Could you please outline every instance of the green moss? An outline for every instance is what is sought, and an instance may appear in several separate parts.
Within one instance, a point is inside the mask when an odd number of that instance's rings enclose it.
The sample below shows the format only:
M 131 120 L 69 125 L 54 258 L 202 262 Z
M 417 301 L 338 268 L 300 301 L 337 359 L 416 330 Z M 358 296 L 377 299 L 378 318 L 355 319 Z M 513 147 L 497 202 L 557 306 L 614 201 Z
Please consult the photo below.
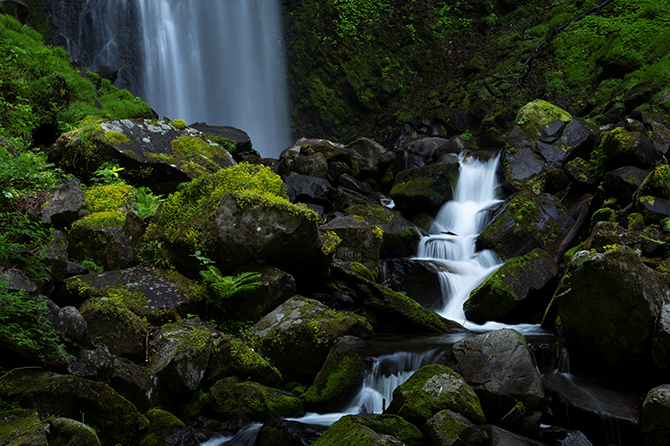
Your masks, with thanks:
M 102 141 L 107 144 L 116 146 L 122 144 L 130 144 L 130 141 L 124 133 L 120 131 L 109 130 L 104 133 L 101 138 Z
M 73 224 L 73 228 L 78 227 L 91 229 L 95 229 L 107 227 L 121 227 L 125 224 L 126 216 L 124 213 L 115 210 L 111 211 L 97 212 L 78 220 Z
M 143 154 L 149 161 L 158 162 L 167 164 L 172 165 L 176 164 L 177 160 L 174 156 L 160 153 L 161 154 L 147 152 Z
M 119 211 L 132 209 L 135 205 L 136 200 L 135 195 L 135 191 L 133 187 L 127 184 L 121 183 L 93 187 L 85 190 L 84 197 L 83 211 L 87 213 L 92 213 L 110 211 Z
M 138 446 L 168 446 L 168 442 L 166 440 L 174 431 L 186 428 L 184 423 L 171 413 L 160 409 L 150 409 L 145 415 L 149 421 L 149 426 L 147 432 L 141 440 L 139 441 Z
M 170 122 L 170 123 L 175 129 L 180 130 L 185 130 L 187 127 L 186 121 L 182 119 L 175 119 L 175 120 Z
M 362 264 L 357 262 L 352 262 L 350 265 L 351 270 L 362 277 L 368 280 L 375 282 L 379 274 L 379 268 L 377 267 L 372 270 L 369 269 Z
M 342 241 L 335 231 L 326 231 L 320 234 L 321 248 L 324 253 L 328 255 L 336 252 L 337 248 Z
M 540 129 L 544 126 L 548 125 L 556 121 L 561 121 L 569 124 L 572 120 L 572 116 L 567 112 L 546 101 L 539 99 L 529 103 L 522 107 L 517 115 L 517 121 L 518 129 L 528 137 L 532 139 L 539 139 L 540 135 Z
M 221 416 L 230 417 L 241 411 L 253 420 L 262 421 L 267 420 L 273 413 L 288 417 L 302 416 L 303 412 L 301 400 L 291 394 L 250 382 L 238 382 L 234 379 L 228 379 L 217 382 L 211 389 L 213 410 Z

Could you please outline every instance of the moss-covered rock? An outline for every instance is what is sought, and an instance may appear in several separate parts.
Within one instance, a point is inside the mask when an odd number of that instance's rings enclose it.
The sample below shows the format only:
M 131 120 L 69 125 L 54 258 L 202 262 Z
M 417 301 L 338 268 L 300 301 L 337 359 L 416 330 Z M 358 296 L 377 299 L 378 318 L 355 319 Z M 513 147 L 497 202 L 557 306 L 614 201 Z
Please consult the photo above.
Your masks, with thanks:
M 655 150 L 653 145 L 646 135 L 636 131 L 628 131 L 621 127 L 617 127 L 612 130 L 602 133 L 597 140 L 593 151 L 590 158 L 596 172 L 602 174 L 607 171 L 626 166 L 633 166 L 645 169 L 650 168 L 656 162 L 660 160 L 661 154 Z
M 39 415 L 35 410 L 25 409 L 14 409 L 0 412 L 0 442 L 7 445 L 43 446 L 47 446 L 46 432 L 40 420 Z
M 319 227 L 319 231 L 323 234 L 332 231 L 337 234 L 341 241 L 338 245 L 334 254 L 335 258 L 339 259 L 345 262 L 357 262 L 362 264 L 366 267 L 372 269 L 378 266 L 383 238 L 383 231 L 380 226 L 362 221 L 362 218 L 357 219 L 356 216 L 345 216 L 341 217 L 337 217 L 330 222 Z
M 264 386 L 254 382 L 241 382 L 233 378 L 217 381 L 211 388 L 212 408 L 217 415 L 229 418 L 241 411 L 252 420 L 261 421 L 269 419 L 274 413 L 286 417 L 300 417 L 303 413 L 302 401 L 291 393 Z
M 72 419 L 81 419 L 83 413 L 87 424 L 95 429 L 102 445 L 132 444 L 140 432 L 148 426 L 148 420 L 128 401 L 107 385 L 74 376 L 65 376 L 49 372 L 17 371 L 8 375 L 0 389 L 0 395 L 7 401 L 17 401 L 21 406 L 34 409 L 43 417 L 55 414 Z
M 479 427 L 466 418 L 450 410 L 444 410 L 439 412 L 429 419 L 424 424 L 423 429 L 430 446 L 453 445 L 461 445 L 473 446 L 482 444 L 484 441 L 484 437 Z
M 438 262 L 425 261 L 408 258 L 399 258 L 386 260 L 382 264 L 384 275 L 383 279 L 386 286 L 411 298 L 427 309 L 437 309 L 444 307 L 442 288 L 440 282 L 440 272 L 444 270 L 444 265 Z
M 328 427 L 319 425 L 310 425 L 295 421 L 275 418 L 273 417 L 264 423 L 258 432 L 256 442 L 257 446 L 291 446 L 305 443 L 312 444 L 325 432 Z
M 233 376 L 243 380 L 245 379 L 254 381 L 267 386 L 276 386 L 281 382 L 282 378 L 280 372 L 258 353 L 242 340 L 234 337 L 227 336 L 224 336 L 214 341 L 211 355 L 205 378 L 211 382 L 217 381 L 226 377 Z
M 398 209 L 409 216 L 421 212 L 436 212 L 443 203 L 453 198 L 453 191 L 457 181 L 459 169 L 458 164 L 445 164 L 420 167 L 406 170 L 397 175 L 390 193 Z
M 281 372 L 285 380 L 311 383 L 321 368 L 337 338 L 347 335 L 365 338 L 372 335 L 372 328 L 367 320 L 361 316 L 352 313 L 335 311 L 316 301 L 298 295 L 293 297 L 258 322 L 254 327 L 254 333 L 261 337 L 259 345 L 264 353 Z
M 357 415 L 346 415 L 334 423 L 316 442 L 314 446 L 366 446 L 399 445 L 419 446 L 424 444 L 423 434 L 418 428 L 399 417 L 392 415 L 378 415 L 371 419 Z
M 145 415 L 149 421 L 149 425 L 145 435 L 137 442 L 138 446 L 196 446 L 200 444 L 193 434 L 179 418 L 169 412 L 159 409 L 151 409 Z
M 114 370 L 110 382 L 110 386 L 122 396 L 132 403 L 139 411 L 143 412 L 148 410 L 153 407 L 161 407 L 167 410 L 171 410 L 174 406 L 172 399 L 172 395 L 169 390 L 149 368 L 138 365 L 125 358 L 114 358 Z
M 552 257 L 545 250 L 535 249 L 529 253 L 523 256 L 510 259 L 484 280 L 482 284 L 472 291 L 469 298 L 464 305 L 465 313 L 468 319 L 477 323 L 483 323 L 490 320 L 512 323 L 523 321 L 528 322 L 540 322 L 544 310 L 549 302 L 552 289 L 548 292 L 546 287 L 556 278 L 557 266 Z
M 459 414 L 476 423 L 481 423 L 485 421 L 484 414 L 479 399 L 473 390 L 461 376 L 448 367 L 441 365 L 430 365 L 419 368 L 407 381 L 396 388 L 393 393 L 392 410 L 400 416 L 416 425 L 421 425 L 438 412 L 448 409 Z
M 49 446 L 100 446 L 100 441 L 96 433 L 92 428 L 81 422 L 72 419 L 64 418 L 57 418 L 49 422 L 50 427 Z
M 642 407 L 642 432 L 644 444 L 651 446 L 659 446 L 667 442 L 668 435 L 670 435 L 670 385 L 663 385 L 651 389 L 647 394 Z

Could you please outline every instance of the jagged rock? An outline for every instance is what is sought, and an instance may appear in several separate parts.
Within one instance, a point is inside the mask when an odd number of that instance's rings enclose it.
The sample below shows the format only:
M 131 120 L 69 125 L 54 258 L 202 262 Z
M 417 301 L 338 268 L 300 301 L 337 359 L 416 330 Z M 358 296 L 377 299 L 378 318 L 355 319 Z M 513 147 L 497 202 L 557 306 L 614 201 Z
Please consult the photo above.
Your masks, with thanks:
M 634 193 L 642 184 L 649 172 L 646 170 L 632 166 L 626 166 L 607 172 L 604 177 L 602 185 L 605 193 L 601 201 L 608 197 L 612 197 L 616 198 L 618 202 L 624 206 L 631 201 Z
M 79 212 L 83 204 L 84 196 L 80 186 L 80 179 L 71 177 L 65 179 L 59 184 L 58 188 L 42 207 L 40 213 L 41 218 L 44 223 L 60 226 L 68 225 L 75 221 L 79 216 Z
M 86 423 L 96 427 L 98 436 L 102 444 L 133 444 L 140 430 L 147 428 L 148 421 L 132 404 L 107 385 L 71 375 L 65 376 L 50 372 L 24 370 L 11 372 L 4 381 L 5 385 L 0 388 L 0 395 L 7 401 L 16 401 L 23 407 L 36 410 L 42 418 L 57 413 L 62 417 L 74 419 L 82 419 L 82 413 Z
M 219 336 L 218 332 L 194 321 L 182 320 L 178 322 L 163 325 L 155 343 L 155 351 L 149 366 L 156 375 L 176 394 L 181 394 L 197 389 L 204 376 L 209 360 L 214 340 Z
M 345 409 L 344 405 L 359 391 L 364 379 L 364 372 L 366 371 L 365 352 L 369 345 L 362 340 L 352 336 L 345 336 L 338 339 L 331 349 L 321 369 L 316 377 L 312 386 L 302 395 L 305 401 L 306 410 L 321 413 L 336 412 Z
M 81 314 L 87 322 L 90 334 L 106 345 L 112 355 L 120 357 L 126 357 L 137 362 L 145 356 L 145 340 L 147 336 L 147 322 L 131 311 L 121 302 L 117 299 L 112 299 L 104 297 L 88 299 L 80 308 Z
M 313 444 L 327 430 L 327 426 L 305 424 L 300 422 L 281 419 L 274 417 L 265 422 L 258 432 L 256 441 L 259 446 L 302 446 L 306 444 Z
M 463 416 L 450 410 L 444 410 L 439 412 L 427 420 L 423 427 L 429 445 L 434 446 L 452 446 L 456 445 L 471 446 L 481 445 L 484 441 L 484 437 L 479 427 Z
M 451 164 L 440 164 L 408 169 L 399 173 L 396 177 L 390 194 L 399 210 L 410 215 L 419 212 L 435 212 L 445 202 L 453 199 L 453 190 L 457 181 L 460 166 Z
M 0 442 L 6 445 L 29 446 L 48 446 L 45 430 L 40 420 L 39 414 L 35 410 L 25 409 L 14 409 L 0 412 Z
M 335 258 L 339 259 L 345 262 L 358 262 L 371 269 L 377 268 L 380 257 L 380 250 L 383 240 L 383 230 L 379 226 L 362 221 L 364 219 L 353 216 L 338 217 L 327 223 L 320 226 L 319 231 L 324 234 L 330 231 L 334 231 L 341 240 L 335 251 Z
M 667 444 L 668 439 L 670 435 L 670 385 L 661 385 L 650 390 L 646 396 L 642 408 L 642 437 L 646 446 L 659 446 Z
M 275 414 L 285 417 L 298 417 L 303 415 L 302 401 L 292 393 L 264 386 L 254 382 L 240 382 L 234 378 L 218 380 L 211 388 L 212 408 L 217 415 L 229 418 L 233 417 L 237 412 L 242 412 L 252 420 L 265 421 Z
M 481 401 L 482 407 L 496 418 L 502 417 L 519 402 L 527 409 L 534 409 L 544 400 L 544 393 L 542 382 L 523 335 L 511 329 L 502 329 L 488 333 L 462 339 L 453 346 L 448 364 L 468 382 Z
M 259 346 L 270 360 L 281 372 L 286 381 L 312 382 L 321 368 L 337 338 L 348 335 L 365 338 L 372 335 L 372 328 L 365 318 L 351 313 L 335 311 L 316 301 L 296 295 L 255 324 L 253 334 L 261 338 Z
M 398 446 L 402 445 L 413 446 L 424 446 L 424 436 L 418 428 L 399 417 L 385 414 L 375 416 L 371 419 L 360 415 L 346 415 L 334 423 L 317 441 L 313 446 Z
M 103 343 L 90 349 L 83 349 L 77 352 L 75 357 L 69 359 L 68 370 L 70 373 L 80 377 L 103 382 L 107 382 L 111 377 L 113 373 L 114 361 L 112 356 L 107 348 Z
M 440 284 L 440 272 L 444 267 L 440 263 L 408 258 L 400 258 L 398 259 L 391 259 L 383 262 L 382 265 L 384 284 L 394 291 L 400 292 L 411 298 L 417 302 L 422 306 L 429 309 L 439 309 L 444 305 L 443 298 L 442 288 Z
M 448 409 L 453 411 L 476 423 L 483 423 L 485 419 L 479 399 L 473 390 L 461 376 L 448 367 L 438 364 L 425 366 L 416 371 L 410 378 L 394 390 L 393 397 L 389 411 L 400 416 L 416 425 L 422 425 L 430 418 L 439 412 Z
M 540 249 L 535 249 L 528 254 L 510 259 L 488 277 L 482 284 L 472 291 L 469 298 L 464 305 L 466 317 L 476 323 L 483 323 L 487 321 L 496 321 L 510 323 L 532 322 L 539 323 L 550 300 L 553 292 L 553 288 L 547 291 L 548 285 L 555 280 L 557 273 L 557 265 L 550 254 Z
M 653 144 L 656 151 L 666 156 L 670 147 L 670 130 L 662 124 L 654 121 L 650 122 L 650 127 L 651 139 Z
M 383 231 L 383 237 L 380 252 L 381 258 L 407 257 L 415 254 L 417 246 L 424 232 L 416 226 L 392 210 L 383 206 L 372 204 L 354 204 L 344 211 L 346 215 L 361 217 L 367 223 L 377 225 L 381 227 Z
M 79 421 L 67 418 L 56 418 L 49 422 L 50 429 L 50 433 L 48 441 L 50 446 L 100 446 L 100 441 L 94 429 Z
M 110 384 L 113 389 L 136 406 L 139 411 L 144 412 L 153 407 L 161 407 L 165 409 L 172 408 L 174 404 L 171 400 L 169 390 L 149 368 L 138 365 L 125 358 L 114 358 L 114 372 L 111 378 Z
M 178 418 L 169 412 L 159 409 L 151 409 L 145 415 L 149 421 L 149 425 L 147 431 L 139 442 L 140 446 L 160 445 L 161 446 L 197 446 L 201 444 L 196 438 L 193 432 Z
M 653 334 L 654 324 L 662 306 L 670 301 L 670 274 L 655 271 L 644 265 L 639 256 L 629 246 L 605 245 L 602 252 L 589 253 L 579 266 L 571 266 L 570 275 L 564 277 L 562 286 L 554 300 L 560 320 L 559 330 L 566 338 L 572 361 L 583 366 L 613 368 L 612 372 L 641 371 L 640 364 L 651 362 L 651 357 L 648 345 Z
M 509 197 L 496 212 L 490 224 L 482 231 L 477 240 L 477 249 L 492 249 L 504 259 L 522 256 L 529 253 L 536 247 L 552 253 L 558 246 L 567 234 L 573 222 L 572 218 L 557 198 L 549 194 L 535 195 L 531 190 L 524 190 Z
M 210 382 L 217 381 L 226 377 L 234 376 L 242 379 L 249 379 L 264 385 L 271 386 L 276 386 L 281 382 L 282 377 L 278 370 L 274 367 L 264 358 L 243 341 L 237 338 L 225 335 L 214 341 L 210 358 L 205 377 Z
M 294 172 L 290 172 L 282 177 L 288 188 L 288 194 L 292 201 L 296 201 L 306 203 L 315 203 L 320 204 L 327 202 L 327 193 L 330 186 L 329 182 L 325 179 L 311 176 L 301 175 Z
M 605 172 L 613 169 L 625 166 L 634 166 L 645 169 L 652 167 L 661 157 L 660 153 L 656 151 L 653 144 L 646 135 L 637 131 L 629 131 L 617 126 L 612 130 L 602 133 L 596 142 L 594 152 L 591 156 L 591 160 L 604 157 L 604 161 L 600 161 Z

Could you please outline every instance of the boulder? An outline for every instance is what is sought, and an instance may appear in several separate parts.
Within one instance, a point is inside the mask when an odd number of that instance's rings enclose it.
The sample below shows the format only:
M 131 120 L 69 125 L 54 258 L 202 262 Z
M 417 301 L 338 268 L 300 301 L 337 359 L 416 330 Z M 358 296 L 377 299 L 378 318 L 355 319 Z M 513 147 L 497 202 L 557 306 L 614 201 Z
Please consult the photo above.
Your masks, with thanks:
M 477 239 L 477 249 L 492 249 L 505 260 L 515 257 L 526 255 L 536 248 L 540 248 L 552 254 L 566 236 L 573 222 L 572 218 L 557 198 L 549 194 L 535 195 L 531 190 L 524 190 L 509 197 L 495 213 L 491 222 L 482 232 Z
M 635 166 L 644 169 L 648 169 L 661 159 L 661 154 L 655 149 L 653 144 L 646 135 L 637 131 L 630 131 L 626 130 L 621 127 L 617 127 L 609 131 L 603 132 L 599 137 L 595 144 L 595 148 L 591 154 L 591 161 L 594 165 L 597 172 L 603 173 L 624 166 Z
M 488 446 L 547 446 L 543 443 L 506 430 L 497 426 L 489 424 L 479 426 L 489 439 Z
M 125 358 L 114 358 L 114 372 L 111 378 L 110 384 L 112 388 L 129 401 L 134 404 L 139 411 L 144 412 L 153 407 L 161 407 L 165 409 L 172 408 L 174 404 L 171 400 L 169 391 L 166 387 L 153 372 L 150 368 L 140 366 Z
M 76 220 L 79 216 L 79 212 L 83 204 L 84 196 L 80 185 L 81 183 L 78 178 L 71 177 L 63 180 L 58 187 L 43 205 L 40 211 L 40 216 L 43 222 L 57 226 L 67 226 Z
M 71 258 L 78 259 L 88 259 L 107 270 L 125 269 L 133 265 L 135 252 L 135 245 L 128 231 L 130 225 L 126 226 L 126 220 L 111 222 L 98 222 L 87 219 L 82 219 L 74 223 L 69 233 L 68 253 Z M 118 226 L 109 226 L 109 224 L 116 225 Z M 127 215 L 136 215 L 130 213 Z
M 214 340 L 219 337 L 219 333 L 205 325 L 192 320 L 182 320 L 177 322 L 163 325 L 155 341 L 155 351 L 149 365 L 153 372 L 176 394 L 183 394 L 187 392 L 196 390 L 204 376 L 209 360 Z
M 483 283 L 473 290 L 464 305 L 465 313 L 468 320 L 480 324 L 489 321 L 496 321 L 508 323 L 539 323 L 550 300 L 557 273 L 557 265 L 550 254 L 543 250 L 537 248 L 526 255 L 510 259 L 485 279 Z
M 37 411 L 29 409 L 14 409 L 0 412 L 0 443 L 7 445 L 28 446 L 48 446 L 45 429 L 41 421 Z
M 663 305 L 670 302 L 670 275 L 653 270 L 645 265 L 632 248 L 615 244 L 602 246 L 603 252 L 587 253 L 580 265 L 571 264 L 570 275 L 563 278 L 563 283 L 554 300 L 558 313 L 560 331 L 565 338 L 573 362 L 585 366 L 608 369 L 612 372 L 640 371 L 640 365 L 651 361 L 650 343 L 656 319 Z
M 659 446 L 667 444 L 670 433 L 670 385 L 661 385 L 650 390 L 645 397 L 642 407 L 642 435 L 645 446 Z
M 49 274 L 55 283 L 58 283 L 69 277 L 84 274 L 88 274 L 89 270 L 84 266 L 74 262 L 70 261 L 67 250 L 68 246 L 68 237 L 63 231 L 57 230 L 53 230 L 53 237 L 46 246 L 41 247 L 39 253 L 44 256 L 44 262 L 49 271 Z
M 273 417 L 264 423 L 258 432 L 256 441 L 259 446 L 302 446 L 306 444 L 313 444 L 327 430 L 327 426 L 305 424 L 300 422 L 287 420 Z
M 227 377 L 233 376 L 243 379 L 249 379 L 264 385 L 271 386 L 276 386 L 281 382 L 282 377 L 278 370 L 269 363 L 269 362 L 242 340 L 231 336 L 224 335 L 214 341 L 210 358 L 205 377 L 210 382 L 214 382 Z
M 360 138 L 346 145 L 345 148 L 352 150 L 357 155 L 363 158 L 370 157 L 376 158 L 382 155 L 386 152 L 386 149 L 378 143 L 373 140 L 366 138 Z
M 652 352 L 654 363 L 660 370 L 667 371 L 670 367 L 670 304 L 667 303 L 663 305 L 655 323 Z
M 331 184 L 325 179 L 311 176 L 301 175 L 294 172 L 290 172 L 282 177 L 287 186 L 287 193 L 292 202 L 296 202 L 321 204 L 325 204 L 328 200 L 327 194 Z
M 234 378 L 218 380 L 211 388 L 211 403 L 213 411 L 218 415 L 227 418 L 232 418 L 237 412 L 242 412 L 251 419 L 257 421 L 266 421 L 274 414 L 286 417 L 298 417 L 303 415 L 302 401 L 291 393 L 272 388 L 253 382 L 240 382 Z
M 650 196 L 641 196 L 635 208 L 644 218 L 645 222 L 650 223 L 659 223 L 669 217 L 670 217 L 670 200 L 662 198 Z
M 402 445 L 413 446 L 421 446 L 425 444 L 423 435 L 418 428 L 399 417 L 392 415 L 377 415 L 372 418 L 368 418 L 360 415 L 346 415 L 334 423 L 317 441 L 313 446 L 376 446 L 389 445 L 398 446 Z
M 147 431 L 137 444 L 140 446 L 198 446 L 202 443 L 197 440 L 193 432 L 187 428 L 185 424 L 174 415 L 161 409 L 151 409 L 145 415 L 149 421 L 149 425 Z
M 331 231 L 337 234 L 341 241 L 338 245 L 335 252 L 335 258 L 339 259 L 345 262 L 358 262 L 371 269 L 377 268 L 380 257 L 380 250 L 383 239 L 383 231 L 380 226 L 368 223 L 354 216 L 337 217 L 328 223 L 319 226 L 319 231 L 323 234 Z
M 332 310 L 319 302 L 298 295 L 293 297 L 255 324 L 253 334 L 260 337 L 259 345 L 263 352 L 280 371 L 286 381 L 296 381 L 306 383 L 312 382 L 322 367 L 330 350 L 338 338 L 347 335 L 365 338 L 372 335 L 372 328 L 365 318 L 351 313 Z
M 23 407 L 36 410 L 42 418 L 57 413 L 66 418 L 79 419 L 84 418 L 87 424 L 95 429 L 101 443 L 106 445 L 123 444 L 133 444 L 140 431 L 148 427 L 148 421 L 131 403 L 105 384 L 70 375 L 66 376 L 50 372 L 24 370 L 11 372 L 7 377 L 0 391 L 0 396 L 7 401 L 16 401 Z
M 101 446 L 100 441 L 94 429 L 79 421 L 67 418 L 56 418 L 49 422 L 49 428 L 50 434 L 48 440 L 50 446 Z
M 458 179 L 459 166 L 455 164 L 442 164 L 414 168 L 405 170 L 396 175 L 393 187 L 390 194 L 399 210 L 409 216 L 423 211 L 431 213 L 435 213 L 443 203 L 453 198 L 453 191 Z
M 422 425 L 430 418 L 439 412 L 448 409 L 476 423 L 482 423 L 486 420 L 479 399 L 473 390 L 461 376 L 446 366 L 436 364 L 422 367 L 418 370 L 406 381 L 394 390 L 393 397 L 389 411 L 416 425 Z
M 439 412 L 427 420 L 422 429 L 430 446 L 453 446 L 457 445 L 470 446 L 480 445 L 484 443 L 484 437 L 479 427 L 466 418 L 459 414 L 447 409 Z
M 345 405 L 360 389 L 363 383 L 366 368 L 365 355 L 368 345 L 362 339 L 351 336 L 345 336 L 338 339 L 331 349 L 321 369 L 316 377 L 312 386 L 302 395 L 307 410 L 320 413 L 337 412 L 345 409 Z
M 640 444 L 640 417 L 642 400 L 637 392 L 616 391 L 603 388 L 578 377 L 555 371 L 542 376 L 546 391 L 548 413 L 552 414 L 550 420 L 553 424 L 581 431 L 594 444 Z M 613 426 L 609 429 L 603 429 L 603 426 Z
M 105 344 L 98 344 L 95 348 L 87 349 L 83 349 L 76 352 L 76 355 L 68 357 L 68 372 L 80 377 L 103 382 L 108 382 L 113 373 L 114 363 L 113 357 Z
M 648 175 L 648 171 L 634 166 L 625 166 L 606 173 L 603 179 L 602 186 L 604 189 L 603 200 L 608 197 L 613 197 L 617 199 L 617 202 L 625 206 L 626 204 L 631 202 L 634 193 L 642 184 L 644 180 Z
M 451 352 L 450 359 L 447 363 L 455 371 L 461 374 L 478 396 L 483 408 L 495 418 L 499 419 L 513 408 L 517 403 L 521 403 L 525 409 L 535 409 L 544 399 L 542 382 L 523 335 L 511 329 L 502 329 L 488 333 L 462 339 L 455 343 Z
M 349 189 L 355 192 L 365 195 L 368 195 L 373 191 L 370 185 L 364 182 L 358 180 L 355 176 L 345 173 L 340 175 L 337 181 L 338 186 Z
M 294 159 L 291 166 L 291 170 L 303 175 L 325 179 L 328 174 L 328 163 L 325 157 L 322 153 L 311 153 L 311 151 L 302 149 L 300 155 Z
M 411 298 L 417 302 L 422 306 L 429 309 L 439 309 L 444 306 L 442 288 L 440 282 L 440 274 L 444 267 L 440 262 L 435 262 L 406 258 L 400 258 L 383 261 L 381 266 L 383 283 L 392 290 L 399 292 Z
M 666 156 L 670 147 L 670 130 L 662 124 L 658 122 L 652 121 L 649 125 L 650 129 L 651 137 L 652 142 L 657 152 L 662 154 Z
M 297 289 L 295 279 L 289 274 L 281 270 L 268 265 L 254 264 L 236 269 L 232 274 L 239 274 L 245 272 L 260 273 L 261 275 L 257 281 L 258 286 L 254 289 L 246 293 L 242 299 L 231 299 L 226 302 L 229 307 L 241 320 L 256 322 L 268 313 L 283 303 L 295 294 Z

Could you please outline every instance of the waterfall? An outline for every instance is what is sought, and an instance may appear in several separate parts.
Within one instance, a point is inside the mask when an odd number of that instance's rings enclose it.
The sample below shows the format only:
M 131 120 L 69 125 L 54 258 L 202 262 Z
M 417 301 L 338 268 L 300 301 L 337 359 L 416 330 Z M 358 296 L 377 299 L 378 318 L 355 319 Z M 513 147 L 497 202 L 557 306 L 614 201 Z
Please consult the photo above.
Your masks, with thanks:
M 213 125 L 236 126 L 249 134 L 254 147 L 265 156 L 277 157 L 291 143 L 290 139 L 285 72 L 285 60 L 280 23 L 279 1 L 273 0 L 229 0 L 213 2 L 201 0 L 135 0 L 139 3 L 144 47 L 144 84 L 145 98 L 159 114 L 192 122 L 201 121 Z

